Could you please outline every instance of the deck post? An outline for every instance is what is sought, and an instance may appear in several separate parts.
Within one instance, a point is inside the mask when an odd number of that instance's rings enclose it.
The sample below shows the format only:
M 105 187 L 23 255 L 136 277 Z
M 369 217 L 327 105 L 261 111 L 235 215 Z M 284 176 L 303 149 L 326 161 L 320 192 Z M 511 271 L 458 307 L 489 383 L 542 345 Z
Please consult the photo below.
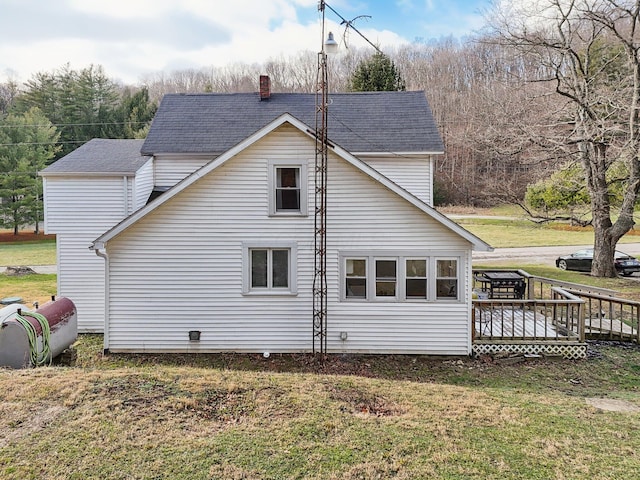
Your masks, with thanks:
M 579 341 L 584 343 L 585 339 L 585 316 L 586 312 L 585 303 L 584 301 L 578 305 L 578 320 L 579 322 L 578 327 Z

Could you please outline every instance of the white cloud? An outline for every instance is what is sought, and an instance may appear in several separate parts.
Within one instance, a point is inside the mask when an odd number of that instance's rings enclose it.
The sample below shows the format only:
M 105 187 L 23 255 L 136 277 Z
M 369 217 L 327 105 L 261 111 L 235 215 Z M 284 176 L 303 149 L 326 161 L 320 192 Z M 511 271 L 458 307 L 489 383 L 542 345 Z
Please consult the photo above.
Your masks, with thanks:
M 179 68 L 197 68 L 226 65 L 234 62 L 261 63 L 273 57 L 293 55 L 303 50 L 318 51 L 322 43 L 317 0 L 55 0 L 0 0 L 0 81 L 4 81 L 12 70 L 23 82 L 36 72 L 51 71 L 68 63 L 76 70 L 92 64 L 104 66 L 106 73 L 127 83 L 138 83 L 146 74 Z M 374 43 L 383 46 L 394 46 L 407 41 L 400 35 L 389 30 L 367 28 L 363 22 L 357 26 Z M 336 17 L 327 11 L 326 30 L 333 32 L 339 41 L 345 28 L 332 20 Z M 330 4 L 347 16 L 358 2 L 335 0 Z M 355 32 L 349 34 L 349 46 L 366 45 Z

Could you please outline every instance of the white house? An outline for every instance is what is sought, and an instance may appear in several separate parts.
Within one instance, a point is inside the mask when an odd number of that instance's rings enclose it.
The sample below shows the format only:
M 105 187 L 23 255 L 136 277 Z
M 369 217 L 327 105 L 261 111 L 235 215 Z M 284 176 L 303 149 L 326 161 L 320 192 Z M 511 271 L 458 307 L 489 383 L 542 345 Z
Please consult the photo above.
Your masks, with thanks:
M 59 248 L 59 294 L 83 299 L 81 283 L 95 285 L 87 295 L 86 311 L 78 303 L 78 320 L 84 330 L 98 330 L 102 319 L 105 349 L 115 352 L 296 352 L 312 350 L 312 285 L 314 273 L 314 98 L 311 94 L 170 95 L 164 98 L 141 151 L 145 157 L 132 162 L 127 175 L 120 175 L 120 197 L 84 185 L 89 172 L 71 174 L 70 154 L 41 173 L 45 179 L 46 228 L 60 237 L 79 238 L 77 251 L 66 256 L 63 248 Z M 328 290 L 327 345 L 329 352 L 467 354 L 471 353 L 471 249 L 487 250 L 491 247 L 432 208 L 432 155 L 441 154 L 443 149 L 423 92 L 380 92 L 333 95 L 329 111 L 329 133 L 327 239 L 327 268 Z M 91 246 L 100 265 L 91 281 L 79 258 Z M 96 166 L 89 168 L 106 185 L 108 168 Z M 102 223 L 89 221 L 92 202 L 94 211 Z M 200 340 L 190 339 L 189 331 L 200 331 Z M 103 229 L 98 233 L 82 226 L 87 223 Z M 137 201 L 146 194 L 151 201 Z M 56 192 L 65 189 L 66 198 Z
M 56 235 L 58 275 L 57 294 L 72 298 L 83 320 L 79 322 L 79 330 L 83 332 L 103 332 L 104 327 L 105 281 L 104 261 L 89 249 L 95 239 L 118 222 L 146 204 L 153 188 L 153 158 L 139 155 L 143 140 L 116 140 L 94 139 L 48 167 L 42 172 L 45 200 L 45 232 Z

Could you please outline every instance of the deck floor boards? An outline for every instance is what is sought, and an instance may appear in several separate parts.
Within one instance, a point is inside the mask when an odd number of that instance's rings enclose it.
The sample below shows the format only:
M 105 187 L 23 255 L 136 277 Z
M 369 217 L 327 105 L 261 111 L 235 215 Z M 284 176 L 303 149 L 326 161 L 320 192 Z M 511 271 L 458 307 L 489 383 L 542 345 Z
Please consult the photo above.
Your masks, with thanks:
M 522 339 L 573 340 L 579 336 L 576 332 L 568 332 L 563 328 L 558 328 L 545 316 L 538 312 L 507 307 L 503 308 L 481 308 L 475 307 L 475 324 L 476 338 L 489 339 L 503 338 Z

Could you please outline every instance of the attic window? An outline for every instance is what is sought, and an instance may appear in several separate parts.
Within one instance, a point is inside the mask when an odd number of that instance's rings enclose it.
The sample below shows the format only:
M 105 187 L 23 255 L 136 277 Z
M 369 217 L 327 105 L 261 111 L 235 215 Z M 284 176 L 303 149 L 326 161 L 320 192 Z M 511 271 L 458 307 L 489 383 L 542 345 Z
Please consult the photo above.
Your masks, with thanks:
M 298 216 L 307 216 L 307 170 L 306 165 L 299 162 L 288 162 L 269 162 L 269 187 L 270 191 L 269 208 L 269 214 L 273 216 L 289 215 Z
M 300 211 L 300 167 L 276 167 L 276 212 L 289 211 Z

